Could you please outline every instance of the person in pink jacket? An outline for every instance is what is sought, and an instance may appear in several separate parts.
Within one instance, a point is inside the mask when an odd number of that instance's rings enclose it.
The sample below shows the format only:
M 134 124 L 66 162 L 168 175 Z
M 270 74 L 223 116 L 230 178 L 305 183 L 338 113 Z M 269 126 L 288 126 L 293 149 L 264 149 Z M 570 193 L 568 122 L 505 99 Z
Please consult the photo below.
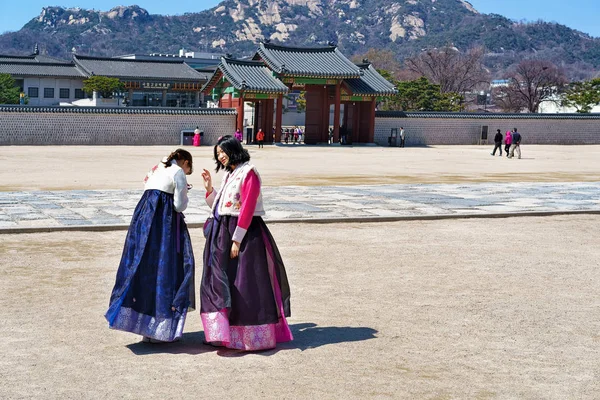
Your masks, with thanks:
M 261 191 L 261 180 L 257 170 L 250 162 L 250 155 L 234 137 L 228 135 L 220 138 L 214 148 L 216 171 L 224 170 L 221 188 L 213 188 L 210 171 L 204 170 L 202 174 L 206 191 L 206 202 L 211 208 L 211 215 L 204 227 L 206 242 L 204 250 L 204 265 L 200 292 L 201 302 L 201 317 L 204 330 L 205 342 L 214 346 L 222 346 L 233 349 L 252 351 L 275 348 L 278 343 L 291 341 L 293 337 L 286 318 L 290 316 L 290 289 L 285 268 L 277 245 L 262 218 L 265 213 Z
M 512 133 L 509 129 L 506 133 L 504 142 L 505 144 L 505 151 L 508 158 L 510 148 L 512 143 Z

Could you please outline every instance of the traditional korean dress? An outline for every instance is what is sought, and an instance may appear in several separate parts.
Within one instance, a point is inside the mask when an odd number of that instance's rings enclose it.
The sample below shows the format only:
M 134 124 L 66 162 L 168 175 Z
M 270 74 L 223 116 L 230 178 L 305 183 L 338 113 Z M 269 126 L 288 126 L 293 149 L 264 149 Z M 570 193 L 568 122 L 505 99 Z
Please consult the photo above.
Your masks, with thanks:
M 182 213 L 186 208 L 188 203 L 186 174 L 174 161 L 168 168 L 162 162 L 154 167 L 146 178 L 145 191 L 134 212 L 127 236 L 108 310 L 105 316 L 109 323 L 110 328 L 131 332 L 160 341 L 173 341 L 182 336 L 187 310 L 195 306 L 194 271 L 194 258 L 189 234 Z
M 201 144 L 200 130 L 198 129 L 197 128 L 194 132 L 193 142 L 193 146 L 200 146 Z
M 201 317 L 207 342 L 218 342 L 229 348 L 251 351 L 275 348 L 277 343 L 291 341 L 293 337 L 286 319 L 290 314 L 290 291 L 284 264 L 273 238 L 261 217 L 264 213 L 260 188 L 261 183 L 258 173 L 252 165 L 245 163 L 225 175 L 220 190 L 207 193 L 206 202 L 212 209 L 212 214 L 205 225 L 206 244 L 204 251 L 204 266 L 200 293 L 201 299 Z M 238 258 L 229 257 L 233 240 L 241 243 Z

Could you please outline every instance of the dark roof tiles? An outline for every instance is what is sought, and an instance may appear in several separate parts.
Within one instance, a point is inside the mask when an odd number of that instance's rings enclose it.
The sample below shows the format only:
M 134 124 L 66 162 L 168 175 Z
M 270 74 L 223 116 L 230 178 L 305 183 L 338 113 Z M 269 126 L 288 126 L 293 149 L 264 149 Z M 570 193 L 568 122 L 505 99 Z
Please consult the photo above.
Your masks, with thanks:
M 0 112 L 37 113 L 68 113 L 91 114 L 154 114 L 177 115 L 235 115 L 237 110 L 226 108 L 202 108 L 198 109 L 186 108 L 165 108 L 143 107 L 118 107 L 113 108 L 93 107 L 56 107 L 32 106 L 10 105 L 0 105 Z
M 42 76 L 53 77 L 76 78 L 86 78 L 86 76 L 83 72 L 76 68 L 74 64 L 54 63 L 47 63 L 31 62 L 27 63 L 23 62 L 14 62 L 6 63 L 0 60 L 0 73 L 6 73 L 15 76 Z
M 587 114 L 573 113 L 557 114 L 525 113 L 495 113 L 449 112 L 412 111 L 376 111 L 376 117 L 381 118 L 439 118 L 462 119 L 562 119 L 585 119 L 596 120 L 600 119 L 600 114 Z
M 288 93 L 288 87 L 279 80 L 273 76 L 272 71 L 267 68 L 263 62 L 257 61 L 236 60 L 223 57 L 218 67 L 233 87 L 239 90 L 244 90 L 248 92 Z
M 318 48 L 302 48 L 282 46 L 266 43 L 260 43 L 254 59 L 261 59 L 275 72 L 281 75 L 322 78 L 359 78 L 361 74 L 360 68 L 354 64 L 341 53 L 337 48 L 333 46 Z
M 201 73 L 195 70 L 188 65 L 182 62 L 164 61 L 154 61 L 122 59 L 78 56 L 74 56 L 75 63 L 89 74 L 112 77 L 136 79 L 168 79 L 180 81 L 203 81 L 208 79 L 208 74 Z

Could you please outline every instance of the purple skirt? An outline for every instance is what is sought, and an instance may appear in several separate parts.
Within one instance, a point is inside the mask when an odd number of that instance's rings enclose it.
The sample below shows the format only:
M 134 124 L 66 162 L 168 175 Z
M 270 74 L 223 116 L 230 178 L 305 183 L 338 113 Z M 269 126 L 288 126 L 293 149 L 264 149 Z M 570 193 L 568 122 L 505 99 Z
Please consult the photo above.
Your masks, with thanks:
M 237 226 L 237 216 L 222 216 L 207 220 L 205 227 L 206 244 L 204 251 L 204 267 L 200 292 L 201 300 L 201 315 L 206 341 L 211 342 L 219 342 L 229 348 L 244 350 L 259 350 L 275 348 L 278 342 L 288 342 L 293 338 L 285 317 L 290 317 L 290 290 L 283 261 L 271 234 L 261 217 L 254 217 L 241 244 L 238 257 L 233 260 L 230 256 L 233 234 Z

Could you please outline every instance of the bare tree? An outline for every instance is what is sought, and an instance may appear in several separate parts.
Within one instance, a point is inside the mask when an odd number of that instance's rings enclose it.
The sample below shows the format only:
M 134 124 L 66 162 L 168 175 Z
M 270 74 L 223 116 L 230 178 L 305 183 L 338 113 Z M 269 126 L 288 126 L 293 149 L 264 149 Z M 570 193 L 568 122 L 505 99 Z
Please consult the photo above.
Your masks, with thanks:
M 471 91 L 482 83 L 489 83 L 489 74 L 483 65 L 482 61 L 484 54 L 483 48 L 475 48 L 470 50 L 466 53 L 461 53 L 458 49 L 451 47 L 444 47 L 444 48 L 426 51 L 414 57 L 405 60 L 405 64 L 409 69 L 426 77 L 433 83 L 440 85 L 442 93 L 446 93 L 453 92 L 461 94 Z
M 519 63 L 508 76 L 508 85 L 499 89 L 495 99 L 496 102 L 503 110 L 516 112 L 525 109 L 529 112 L 533 113 L 537 112 L 541 103 L 547 101 L 558 101 L 557 93 L 560 93 L 567 81 L 564 71 L 549 61 L 539 60 L 526 60 Z

